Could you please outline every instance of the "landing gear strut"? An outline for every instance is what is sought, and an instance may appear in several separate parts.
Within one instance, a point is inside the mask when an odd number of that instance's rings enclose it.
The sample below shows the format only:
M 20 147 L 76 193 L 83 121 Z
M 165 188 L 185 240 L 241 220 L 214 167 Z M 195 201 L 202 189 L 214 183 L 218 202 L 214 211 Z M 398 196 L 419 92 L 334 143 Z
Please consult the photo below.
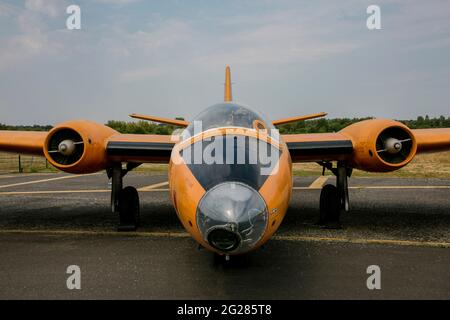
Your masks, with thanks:
M 139 196 L 136 188 L 129 186 L 123 188 L 123 178 L 127 172 L 138 166 L 140 164 L 127 164 L 127 168 L 123 169 L 121 163 L 115 163 L 107 172 L 112 181 L 111 202 L 112 213 L 119 213 L 119 222 L 118 231 L 134 231 L 139 227 L 140 219 L 140 211 Z
M 348 177 L 350 177 L 352 173 L 352 168 L 347 167 L 344 162 L 339 161 L 336 168 L 333 168 L 332 163 L 328 162 L 320 163 L 324 169 L 330 169 L 336 177 L 336 186 L 329 184 L 325 185 L 322 189 L 320 197 L 320 206 L 319 225 L 329 228 L 340 228 L 340 215 L 342 211 L 347 212 L 349 211 Z

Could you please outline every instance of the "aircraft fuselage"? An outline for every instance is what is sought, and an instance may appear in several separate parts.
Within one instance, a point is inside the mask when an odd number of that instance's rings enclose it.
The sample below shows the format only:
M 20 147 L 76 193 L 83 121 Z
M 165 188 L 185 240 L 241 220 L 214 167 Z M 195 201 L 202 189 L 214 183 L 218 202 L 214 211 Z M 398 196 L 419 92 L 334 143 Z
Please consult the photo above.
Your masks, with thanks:
M 183 132 L 181 141 L 173 149 L 169 166 L 169 183 L 171 199 L 178 216 L 183 225 L 196 241 L 209 250 L 222 254 L 241 254 L 257 248 L 266 242 L 279 227 L 287 210 L 292 188 L 292 162 L 286 145 L 280 138 L 276 129 L 259 115 L 247 108 L 233 103 L 223 103 L 212 107 L 202 114 Z

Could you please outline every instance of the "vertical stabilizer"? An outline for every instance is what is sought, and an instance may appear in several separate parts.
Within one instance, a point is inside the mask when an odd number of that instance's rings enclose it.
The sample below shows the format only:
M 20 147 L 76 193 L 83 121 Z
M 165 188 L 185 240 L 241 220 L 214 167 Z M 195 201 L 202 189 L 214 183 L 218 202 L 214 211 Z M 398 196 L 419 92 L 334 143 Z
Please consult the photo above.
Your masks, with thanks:
M 226 67 L 225 78 L 224 99 L 225 102 L 231 102 L 232 100 L 232 91 L 231 74 L 230 67 L 228 66 Z

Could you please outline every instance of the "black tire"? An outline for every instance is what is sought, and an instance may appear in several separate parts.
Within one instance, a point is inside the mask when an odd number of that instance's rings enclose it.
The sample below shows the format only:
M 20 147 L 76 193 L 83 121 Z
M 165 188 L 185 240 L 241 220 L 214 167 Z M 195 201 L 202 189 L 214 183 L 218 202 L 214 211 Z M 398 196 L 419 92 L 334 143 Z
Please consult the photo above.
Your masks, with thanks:
M 139 227 L 140 221 L 140 211 L 139 196 L 136 188 L 131 186 L 127 186 L 120 192 L 119 197 L 119 204 L 118 206 L 119 210 L 119 214 L 120 224 L 119 229 L 120 231 L 135 230 Z
M 339 198 L 338 189 L 334 185 L 328 184 L 322 188 L 320 196 L 320 215 L 318 224 L 326 226 L 335 225 L 339 225 L 340 209 L 341 206 Z

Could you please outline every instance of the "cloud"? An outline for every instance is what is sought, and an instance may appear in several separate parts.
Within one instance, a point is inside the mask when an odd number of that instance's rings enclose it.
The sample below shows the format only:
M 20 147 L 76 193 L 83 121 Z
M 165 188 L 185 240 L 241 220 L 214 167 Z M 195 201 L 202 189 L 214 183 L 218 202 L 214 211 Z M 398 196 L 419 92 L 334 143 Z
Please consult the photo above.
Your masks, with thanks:
M 398 6 L 398 11 L 391 14 L 388 23 L 389 32 L 387 35 L 391 41 L 401 44 L 403 50 L 428 49 L 449 47 L 450 31 L 450 22 L 448 12 L 450 12 L 450 2 L 438 0 L 425 2 L 419 1 L 415 1 L 406 5 L 398 0 L 390 0 Z
M 138 30 L 128 28 L 125 21 L 117 20 L 114 27 L 92 29 L 84 37 L 87 42 L 78 44 L 83 52 L 94 52 L 123 63 L 125 70 L 120 71 L 119 80 L 142 79 L 160 76 L 166 70 L 173 70 L 172 66 L 195 65 L 206 68 L 227 63 L 252 66 L 263 65 L 285 65 L 300 62 L 311 62 L 338 55 L 347 54 L 372 44 L 360 35 L 365 33 L 356 31 L 364 28 L 366 14 L 364 5 L 359 1 L 351 1 L 345 5 L 327 2 L 319 5 L 311 5 L 283 7 L 263 13 L 240 11 L 236 14 L 187 16 L 174 18 L 168 17 L 142 25 Z M 435 3 L 420 4 L 409 6 L 395 0 L 390 0 L 386 4 L 399 6 L 393 12 L 386 15 L 381 2 L 383 24 L 389 23 L 396 28 L 387 32 L 383 29 L 384 37 L 378 41 L 404 42 L 411 48 L 447 46 L 448 41 L 429 33 L 431 30 L 438 33 L 448 31 L 448 19 L 442 8 L 450 8 L 450 5 L 441 2 Z M 16 14 L 16 24 L 23 33 L 5 40 L 7 52 L 11 48 L 25 51 L 12 60 L 19 61 L 21 56 L 30 56 L 50 53 L 61 46 L 49 43 L 52 36 L 45 33 L 48 21 L 44 17 L 53 18 L 66 8 L 57 0 L 26 0 L 24 9 L 17 14 L 17 8 L 10 5 L 0 5 L 0 14 Z M 123 5 L 140 1 L 138 0 L 96 0 L 97 3 Z M 10 56 L 14 57 L 14 53 L 3 52 L 0 57 Z M 0 65 L 6 64 L 0 60 Z
M 136 32 L 128 34 L 126 39 L 132 51 L 133 50 L 144 50 L 147 52 L 154 52 L 157 50 L 169 50 L 172 48 L 178 48 L 184 44 L 191 36 L 190 26 L 185 22 L 178 20 L 167 20 L 162 23 L 152 30 L 146 31 L 140 30 Z
M 346 110 L 363 113 L 378 110 L 383 103 L 388 113 L 401 103 L 409 104 L 406 112 L 414 113 L 420 102 L 432 97 L 431 103 L 443 105 L 449 95 L 438 87 L 448 83 L 448 60 L 450 45 L 450 3 L 442 0 L 418 1 L 380 0 L 382 15 L 382 30 L 371 32 L 366 29 L 367 6 L 373 3 L 365 0 L 302 2 L 296 0 L 204 1 L 193 5 L 184 1 L 94 0 L 79 0 L 83 18 L 81 31 L 65 31 L 65 10 L 69 0 L 24 0 L 20 5 L 0 3 L 0 15 L 3 28 L 0 34 L 0 73 L 2 100 L 17 108 L 37 101 L 51 113 L 51 107 L 58 109 L 58 95 L 65 102 L 75 86 L 80 93 L 72 109 L 101 117 L 103 105 L 109 105 L 108 118 L 122 114 L 124 104 L 147 105 L 149 96 L 156 102 L 151 106 L 165 114 L 177 113 L 175 106 L 184 105 L 187 113 L 199 111 L 200 104 L 212 102 L 221 91 L 224 64 L 232 64 L 236 83 L 236 95 L 272 115 L 276 112 L 298 112 L 298 108 L 328 108 L 340 115 Z M 39 87 L 43 91 L 58 86 L 58 94 L 38 96 L 27 89 Z M 8 78 L 21 79 L 22 90 L 28 90 L 26 96 L 18 89 L 8 89 Z M 181 96 L 172 94 L 174 85 Z M 60 114 L 70 115 L 69 107 Z M 37 79 L 41 73 L 50 76 Z M 271 85 L 260 89 L 271 80 Z
M 199 19 L 193 17 L 184 20 L 170 19 L 155 25 L 151 25 L 146 29 L 131 33 L 126 30 L 122 30 L 118 41 L 109 41 L 110 51 L 122 54 L 129 61 L 134 61 L 127 65 L 127 69 L 119 74 L 119 81 L 135 81 L 158 77 L 187 68 L 194 68 L 211 69 L 226 64 L 253 66 L 264 65 L 278 66 L 299 62 L 314 61 L 327 57 L 354 51 L 360 46 L 358 41 L 341 35 L 337 36 L 333 25 L 323 22 L 329 12 L 318 14 L 317 19 L 294 12 L 285 10 L 257 16 L 240 15 L 217 17 L 204 16 Z M 218 33 L 211 30 L 208 24 L 222 32 Z
M 339 37 L 333 38 L 333 28 L 329 26 L 325 27 L 316 22 L 304 21 L 298 17 L 287 12 L 279 15 L 284 17 L 278 21 L 271 21 L 272 17 L 266 22 L 260 18 L 257 26 L 251 26 L 239 31 L 229 34 L 215 42 L 213 52 L 209 52 L 208 56 L 201 57 L 200 60 L 206 63 L 215 63 L 225 58 L 232 63 L 244 65 L 267 64 L 287 64 L 298 61 L 309 61 L 319 59 L 328 56 L 352 51 L 359 46 L 353 39 L 349 40 L 343 39 Z
M 0 71 L 9 68 L 14 68 L 16 65 L 21 64 L 38 56 L 54 56 L 61 52 L 64 47 L 52 37 L 47 34 L 37 31 L 34 32 L 21 34 L 10 38 L 3 43 L 3 47 L 0 53 Z
M 120 74 L 120 81 L 125 82 L 131 82 L 143 80 L 147 80 L 151 78 L 157 78 L 172 70 L 168 70 L 167 67 L 160 67 L 156 66 L 154 67 L 150 67 L 133 69 L 125 71 L 125 72 Z
M 10 4 L 4 3 L 0 3 L 0 17 L 8 17 L 14 15 L 18 10 L 18 8 L 17 7 Z
M 141 80 L 158 77 L 174 70 L 173 66 L 184 60 L 181 58 L 188 53 L 185 49 L 189 48 L 191 44 L 193 31 L 188 23 L 173 19 L 165 21 L 149 30 L 139 30 L 131 33 L 123 31 L 117 38 L 109 40 L 106 50 L 114 52 L 117 58 L 125 58 L 128 62 L 124 71 L 119 74 L 118 81 L 125 82 Z
M 103 4 L 119 5 L 119 6 L 123 5 L 127 5 L 133 3 L 139 2 L 142 0 L 94 0 L 97 2 Z
M 11 30 L 17 29 L 9 35 L 2 38 L 2 49 L 0 52 L 0 71 L 9 68 L 13 68 L 17 65 L 39 56 L 53 56 L 59 53 L 63 50 L 64 46 L 61 42 L 60 36 L 61 30 L 50 30 L 48 26 L 49 19 L 53 19 L 63 13 L 65 13 L 65 6 L 63 1 L 51 0 L 27 0 L 22 8 L 17 6 L 3 5 L 0 6 L 0 12 L 8 17 Z
M 39 13 L 44 14 L 50 17 L 56 17 L 64 13 L 67 6 L 66 1 L 54 0 L 25 0 L 25 8 L 30 11 Z

